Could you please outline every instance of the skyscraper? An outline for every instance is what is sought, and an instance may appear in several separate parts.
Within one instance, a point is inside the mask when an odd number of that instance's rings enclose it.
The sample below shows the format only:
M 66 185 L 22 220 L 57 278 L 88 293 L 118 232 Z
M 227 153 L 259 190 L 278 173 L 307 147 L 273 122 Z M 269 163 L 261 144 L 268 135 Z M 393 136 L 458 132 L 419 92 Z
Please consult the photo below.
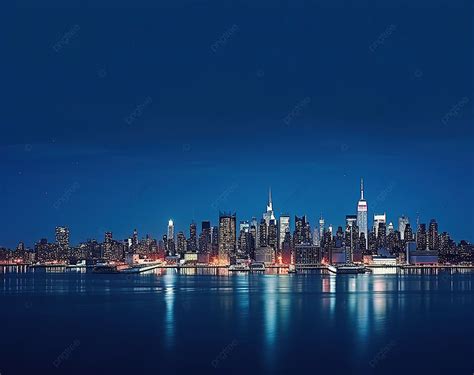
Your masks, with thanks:
M 211 228 L 210 221 L 202 221 L 201 228 L 201 233 L 199 239 L 199 252 L 204 253 L 209 253 L 211 249 L 210 247 L 211 241 Z
M 259 234 L 259 238 L 258 245 L 259 247 L 263 247 L 267 246 L 268 240 L 268 233 L 267 231 L 268 227 L 266 223 L 265 219 L 262 218 L 260 223 L 258 232 Z
M 266 211 L 263 215 L 263 219 L 265 220 L 267 226 L 267 228 L 270 223 L 271 220 L 275 220 L 276 221 L 273 210 L 272 200 L 271 187 L 269 190 L 268 204 L 267 205 Z
M 247 257 L 251 254 L 250 253 L 251 235 L 249 229 L 250 228 L 246 226 L 242 226 L 239 232 L 238 243 L 238 248 L 237 250 L 239 257 Z
M 358 225 L 360 235 L 363 235 L 367 240 L 368 230 L 368 207 L 367 202 L 364 198 L 364 190 L 363 179 L 361 179 L 360 188 L 360 192 L 361 196 L 357 206 L 357 227 Z M 366 241 L 366 247 L 368 242 Z
M 392 222 L 390 222 L 387 227 L 387 235 L 395 233 L 394 232 L 394 226 Z
M 404 240 L 405 238 L 405 229 L 407 224 L 409 224 L 409 218 L 403 215 L 404 216 L 399 217 L 398 222 L 398 231 L 400 232 L 400 236 L 401 240 Z
M 175 255 L 175 249 L 174 230 L 174 224 L 172 219 L 170 219 L 168 225 L 168 233 L 167 237 L 168 245 L 168 251 L 170 255 Z
M 320 246 L 320 239 L 319 228 L 315 227 L 313 231 L 313 245 L 316 246 Z
M 414 239 L 413 232 L 410 223 L 407 223 L 405 226 L 404 237 L 404 241 L 413 241 Z
M 235 260 L 236 250 L 236 215 L 231 213 L 220 213 L 219 218 L 219 230 L 218 249 L 219 261 L 223 263 L 229 264 Z
M 189 238 L 187 251 L 197 252 L 197 242 L 196 225 L 193 220 L 193 222 L 190 225 L 190 236 Z
M 325 221 L 321 213 L 319 221 L 319 237 L 320 241 L 323 241 L 324 237 L 325 227 Z
M 349 227 L 351 227 L 357 225 L 357 215 L 346 215 L 346 228 Z
M 268 227 L 267 238 L 267 242 L 268 246 L 272 247 L 276 252 L 277 249 L 278 241 L 276 220 L 272 219 L 269 224 Z
M 435 219 L 431 219 L 429 226 L 428 241 L 428 246 L 430 250 L 438 250 L 438 242 L 439 244 L 438 237 L 438 225 Z
M 381 223 L 384 223 L 382 224 L 386 225 L 386 215 L 385 213 L 383 214 L 374 214 L 373 225 L 373 229 L 375 233 L 376 237 L 378 237 L 378 230 Z
M 168 240 L 174 240 L 174 224 L 172 219 L 170 219 L 168 225 L 168 235 L 167 233 Z
M 137 229 L 134 229 L 134 231 L 132 237 L 132 245 L 133 247 L 137 247 L 138 243 L 138 234 Z
M 183 259 L 184 257 L 184 255 L 187 250 L 186 243 L 186 239 L 184 234 L 181 230 L 177 235 L 177 251 L 181 258 Z
M 290 216 L 285 214 L 280 216 L 278 232 L 279 232 L 278 236 L 278 247 L 281 251 L 283 242 L 285 239 L 287 229 L 290 230 Z
M 248 221 L 244 220 L 246 221 L 240 221 L 239 226 L 239 233 L 246 230 L 248 231 L 250 229 L 250 225 Z
M 58 226 L 57 228 L 56 226 L 55 234 L 56 242 L 62 250 L 70 248 L 69 247 L 69 229 L 66 227 Z
M 305 215 L 301 217 L 295 216 L 295 228 L 293 240 L 294 241 L 294 245 L 303 244 L 311 244 L 311 231 L 309 223 L 306 216 Z
M 419 223 L 417 230 L 416 237 L 416 244 L 417 250 L 426 250 L 428 242 L 427 241 L 426 224 L 422 223 Z
M 213 257 L 217 257 L 218 255 L 218 250 L 219 234 L 219 230 L 217 226 L 213 226 L 211 232 L 211 256 Z

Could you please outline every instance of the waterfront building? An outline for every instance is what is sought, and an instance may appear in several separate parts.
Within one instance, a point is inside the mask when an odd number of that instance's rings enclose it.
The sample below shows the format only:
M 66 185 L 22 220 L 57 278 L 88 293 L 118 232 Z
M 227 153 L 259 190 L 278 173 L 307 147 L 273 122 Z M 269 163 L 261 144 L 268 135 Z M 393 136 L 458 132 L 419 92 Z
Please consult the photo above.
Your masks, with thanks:
M 235 213 L 220 213 L 219 217 L 218 250 L 219 262 L 226 264 L 228 264 L 235 261 L 236 251 L 236 217 Z
M 295 264 L 300 265 L 321 265 L 321 248 L 317 246 L 310 244 L 298 244 L 295 248 Z
M 286 264 L 290 264 L 294 262 L 293 256 L 291 235 L 290 228 L 286 228 L 285 238 L 282 244 L 281 253 L 282 259 L 282 263 Z
M 264 265 L 270 265 L 275 263 L 275 252 L 273 248 L 269 246 L 261 246 L 256 249 L 255 256 L 257 262 L 261 262 L 266 264 Z

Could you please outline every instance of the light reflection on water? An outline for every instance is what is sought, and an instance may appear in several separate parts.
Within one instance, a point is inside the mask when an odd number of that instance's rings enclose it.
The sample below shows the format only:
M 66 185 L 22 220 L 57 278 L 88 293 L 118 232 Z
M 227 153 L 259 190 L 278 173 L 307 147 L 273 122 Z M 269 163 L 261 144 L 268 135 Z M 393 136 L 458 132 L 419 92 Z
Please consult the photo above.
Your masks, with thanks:
M 223 348 L 236 338 L 240 344 L 234 349 L 240 356 L 254 357 L 254 366 L 271 373 L 281 368 L 290 356 L 298 356 L 299 350 L 314 349 L 320 362 L 327 357 L 334 361 L 344 353 L 344 361 L 357 360 L 357 366 L 365 366 L 379 349 L 393 339 L 404 341 L 399 331 L 405 327 L 418 328 L 417 320 L 435 322 L 444 309 L 454 308 L 449 314 L 455 315 L 460 306 L 472 304 L 473 271 L 467 270 L 447 270 L 432 272 L 428 270 L 378 270 L 372 274 L 352 275 L 334 275 L 321 271 L 306 271 L 295 274 L 265 274 L 231 273 L 221 269 L 181 269 L 156 269 L 142 274 L 124 275 L 97 275 L 80 269 L 63 272 L 30 271 L 11 268 L 0 273 L 0 299 L 9 298 L 10 305 L 19 303 L 15 317 L 27 322 L 30 314 L 52 306 L 56 309 L 67 308 L 66 300 L 79 305 L 90 318 L 105 313 L 114 325 L 127 323 L 133 330 L 127 332 L 139 346 L 144 334 L 151 336 L 149 345 L 159 352 L 163 350 L 170 359 L 190 348 L 208 353 L 203 363 L 210 363 Z M 239 366 L 230 354 L 223 366 Z M 3 310 L 0 315 L 6 322 L 11 317 L 1 316 L 9 311 Z M 407 341 L 406 347 L 414 350 Z M 62 324 L 71 324 L 65 319 Z

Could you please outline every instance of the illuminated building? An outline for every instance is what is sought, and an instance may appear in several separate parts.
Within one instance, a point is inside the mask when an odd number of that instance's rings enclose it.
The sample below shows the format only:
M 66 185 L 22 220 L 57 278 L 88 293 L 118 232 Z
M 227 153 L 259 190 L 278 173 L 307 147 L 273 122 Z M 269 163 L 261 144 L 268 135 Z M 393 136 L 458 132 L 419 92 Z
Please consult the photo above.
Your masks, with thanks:
M 358 202 L 357 209 L 357 227 L 358 225 L 360 235 L 365 237 L 366 240 L 368 239 L 368 207 L 367 202 L 364 198 L 364 190 L 363 179 L 361 179 L 360 188 L 360 198 Z M 368 241 L 366 241 L 366 245 L 367 246 Z
M 67 227 L 59 226 L 57 228 L 56 226 L 55 234 L 56 242 L 60 249 L 66 250 L 69 249 L 69 230 Z
M 278 232 L 279 236 L 278 241 L 278 247 L 281 251 L 283 242 L 285 240 L 286 232 L 290 230 L 290 216 L 285 214 L 280 216 L 279 221 L 279 228 Z
M 404 216 L 400 216 L 398 220 L 398 229 L 400 233 L 400 237 L 402 241 L 403 240 L 405 239 L 405 230 L 408 223 L 409 225 L 409 221 L 408 217 Z
M 235 260 L 236 252 L 236 215 L 229 213 L 220 213 L 219 217 L 218 250 L 219 261 L 223 263 L 228 264 Z

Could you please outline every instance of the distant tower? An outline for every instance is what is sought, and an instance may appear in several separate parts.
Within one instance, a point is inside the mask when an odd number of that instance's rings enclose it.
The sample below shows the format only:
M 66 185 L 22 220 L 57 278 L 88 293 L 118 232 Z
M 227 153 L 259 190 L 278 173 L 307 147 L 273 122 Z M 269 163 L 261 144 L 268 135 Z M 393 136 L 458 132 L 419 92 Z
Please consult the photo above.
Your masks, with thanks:
M 361 196 L 358 202 L 357 211 L 357 225 L 359 229 L 359 233 L 364 235 L 367 241 L 368 228 L 368 207 L 367 202 L 364 198 L 364 189 L 363 180 L 361 177 L 360 190 Z M 366 243 L 366 250 L 367 248 L 368 240 Z

